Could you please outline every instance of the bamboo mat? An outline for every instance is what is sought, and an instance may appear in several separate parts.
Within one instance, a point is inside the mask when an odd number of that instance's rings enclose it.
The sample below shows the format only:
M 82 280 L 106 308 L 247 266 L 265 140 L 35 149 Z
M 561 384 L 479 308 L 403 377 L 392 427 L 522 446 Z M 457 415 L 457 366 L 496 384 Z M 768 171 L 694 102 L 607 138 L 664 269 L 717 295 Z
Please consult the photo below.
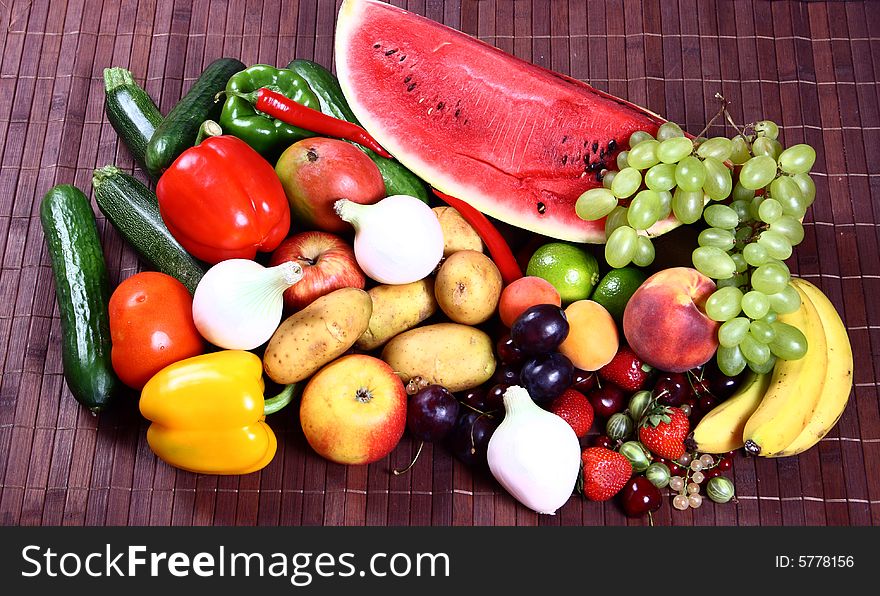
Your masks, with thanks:
M 280 443 L 278 455 L 262 472 L 243 477 L 196 476 L 164 465 L 150 453 L 134 398 L 96 419 L 72 399 L 61 377 L 58 318 L 52 278 L 38 216 L 39 199 L 55 183 L 74 183 L 89 193 L 92 169 L 112 162 L 132 171 L 132 162 L 103 115 L 102 69 L 114 65 L 130 68 L 166 113 L 210 61 L 222 55 L 281 65 L 298 56 L 331 65 L 336 4 L 333 0 L 242 1 L 89 1 L 5 0 L 0 7 L 0 363 L 0 523 L 7 525 L 253 525 L 628 525 L 646 523 L 627 520 L 616 506 L 572 498 L 556 517 L 538 516 L 515 503 L 484 471 L 467 469 L 441 449 L 428 446 L 411 473 L 394 478 L 388 469 L 405 466 L 416 449 L 408 438 L 385 460 L 367 467 L 344 467 L 324 462 L 307 448 L 293 409 L 271 419 Z M 880 201 L 880 87 L 880 3 L 623 0 L 393 0 L 397 4 L 474 35 L 509 52 L 645 106 L 697 133 L 716 110 L 713 94 L 722 92 L 739 123 L 769 117 L 782 125 L 785 144 L 809 141 L 818 151 L 815 177 L 819 195 L 807 217 L 805 242 L 796 250 L 791 269 L 820 286 L 837 305 L 848 327 L 855 354 L 855 394 L 837 428 L 815 448 L 797 458 L 772 460 L 737 458 L 734 468 L 739 503 L 677 513 L 667 499 L 654 522 L 666 525 L 868 525 L 880 522 L 880 421 L 877 380 L 880 370 L 880 260 L 878 256 Z M 136 256 L 99 217 L 106 258 L 114 285 L 141 269 Z

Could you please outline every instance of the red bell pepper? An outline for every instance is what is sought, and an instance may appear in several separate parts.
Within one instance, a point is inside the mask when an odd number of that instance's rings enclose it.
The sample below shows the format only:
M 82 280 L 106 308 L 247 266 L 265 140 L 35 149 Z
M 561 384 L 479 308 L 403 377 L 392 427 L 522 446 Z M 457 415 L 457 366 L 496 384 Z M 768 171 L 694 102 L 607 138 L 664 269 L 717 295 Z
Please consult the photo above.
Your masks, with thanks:
M 289 204 L 282 186 L 272 166 L 245 142 L 235 137 L 224 135 L 209 138 L 182 153 L 160 178 L 156 188 L 160 213 L 170 232 L 187 251 L 197 258 L 211 264 L 234 258 L 254 259 L 257 252 L 269 252 L 275 249 L 288 234 L 290 226 Z

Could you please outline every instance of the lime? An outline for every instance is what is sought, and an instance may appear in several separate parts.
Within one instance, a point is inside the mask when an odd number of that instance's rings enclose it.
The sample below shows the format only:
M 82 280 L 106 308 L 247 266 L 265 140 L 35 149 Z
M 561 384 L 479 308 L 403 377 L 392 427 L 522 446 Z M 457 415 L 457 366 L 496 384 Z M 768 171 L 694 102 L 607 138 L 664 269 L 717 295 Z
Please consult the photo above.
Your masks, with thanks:
M 551 283 L 560 295 L 563 305 L 579 300 L 588 298 L 593 288 L 599 280 L 599 272 L 598 263 L 595 257 L 577 246 L 560 242 L 553 242 L 541 246 L 532 256 L 527 266 L 527 275 L 540 277 Z
M 595 288 L 591 299 L 605 307 L 617 322 L 622 321 L 624 310 L 629 300 L 638 287 L 647 279 L 646 273 L 636 267 L 625 267 L 618 269 L 613 269 L 604 276 Z

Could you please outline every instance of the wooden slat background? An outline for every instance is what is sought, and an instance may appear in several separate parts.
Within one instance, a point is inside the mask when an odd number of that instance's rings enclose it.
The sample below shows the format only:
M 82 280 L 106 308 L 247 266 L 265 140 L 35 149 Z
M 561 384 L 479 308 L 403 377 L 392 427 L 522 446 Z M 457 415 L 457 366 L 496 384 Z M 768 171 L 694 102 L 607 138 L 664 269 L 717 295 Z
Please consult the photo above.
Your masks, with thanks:
M 74 183 L 89 193 L 92 169 L 112 162 L 131 170 L 133 164 L 103 115 L 102 69 L 111 65 L 128 67 L 167 112 L 209 61 L 223 55 L 281 65 L 298 56 L 331 65 L 335 0 L 244 1 L 71 0 L 67 2 L 6 0 L 0 4 L 0 366 L 0 523 L 7 525 L 343 524 L 348 525 L 637 525 L 645 522 L 626 520 L 614 504 L 589 503 L 575 497 L 554 517 L 538 516 L 517 505 L 484 471 L 471 471 L 438 448 L 427 447 L 412 473 L 394 478 L 388 470 L 408 463 L 415 446 L 407 439 L 386 460 L 364 468 L 328 464 L 310 451 L 297 427 L 295 409 L 272 418 L 281 445 L 277 457 L 264 471 L 241 478 L 198 476 L 162 465 L 150 452 L 134 399 L 95 419 L 72 399 L 61 378 L 58 317 L 51 274 L 37 212 L 40 199 L 53 184 Z M 823 288 L 842 312 L 856 353 L 854 398 L 837 428 L 818 447 L 798 457 L 779 460 L 738 459 L 734 470 L 739 503 L 676 513 L 668 502 L 654 518 L 659 525 L 868 525 L 880 522 L 880 425 L 877 384 L 880 373 L 880 260 L 878 254 L 880 207 L 880 110 L 878 106 L 880 3 L 659 0 L 393 0 L 397 4 L 477 36 L 515 55 L 581 79 L 660 113 L 697 133 L 717 108 L 711 96 L 722 91 L 739 123 L 768 117 L 783 125 L 786 144 L 805 141 L 817 148 L 817 200 L 807 217 L 805 241 L 797 250 L 791 268 Z M 138 260 L 110 226 L 98 218 L 113 284 L 140 270 Z

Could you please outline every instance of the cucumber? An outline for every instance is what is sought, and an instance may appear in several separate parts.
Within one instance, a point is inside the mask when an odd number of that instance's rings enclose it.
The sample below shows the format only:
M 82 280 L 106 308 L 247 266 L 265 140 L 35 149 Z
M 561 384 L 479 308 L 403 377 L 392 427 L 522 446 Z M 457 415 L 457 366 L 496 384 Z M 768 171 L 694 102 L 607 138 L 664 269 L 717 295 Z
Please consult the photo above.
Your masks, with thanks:
M 163 116 L 156 105 L 144 89 L 137 85 L 130 71 L 118 67 L 104 69 L 105 94 L 104 107 L 108 119 L 136 162 L 145 169 L 145 155 L 148 144 L 156 129 L 163 122 Z
M 286 67 L 294 71 L 305 79 L 319 100 L 322 113 L 360 125 L 343 94 L 337 79 L 329 70 L 318 64 L 308 60 L 298 59 L 290 62 Z M 414 196 L 427 203 L 430 196 L 424 182 L 399 162 L 392 159 L 387 159 L 364 147 L 356 145 L 365 152 L 378 167 L 385 183 L 387 195 L 403 194 Z
M 63 370 L 67 385 L 75 398 L 94 413 L 103 410 L 121 387 L 112 367 L 108 307 L 110 292 L 107 272 L 94 214 L 88 198 L 76 186 L 60 185 L 51 189 L 43 198 L 40 209 L 40 217 L 51 260 L 61 321 L 61 342 Z
M 145 158 L 146 167 L 150 174 L 157 178 L 185 150 L 195 144 L 199 128 L 205 120 L 219 120 L 223 102 L 215 101 L 215 96 L 226 88 L 227 82 L 232 75 L 247 68 L 240 60 L 229 58 L 220 58 L 209 64 L 187 93 L 175 106 L 156 130 L 147 147 Z
M 93 186 L 96 201 L 100 210 L 124 238 L 151 267 L 177 279 L 192 293 L 206 270 L 177 241 L 171 234 L 161 218 L 155 194 L 140 181 L 111 165 L 95 170 L 93 177 Z

